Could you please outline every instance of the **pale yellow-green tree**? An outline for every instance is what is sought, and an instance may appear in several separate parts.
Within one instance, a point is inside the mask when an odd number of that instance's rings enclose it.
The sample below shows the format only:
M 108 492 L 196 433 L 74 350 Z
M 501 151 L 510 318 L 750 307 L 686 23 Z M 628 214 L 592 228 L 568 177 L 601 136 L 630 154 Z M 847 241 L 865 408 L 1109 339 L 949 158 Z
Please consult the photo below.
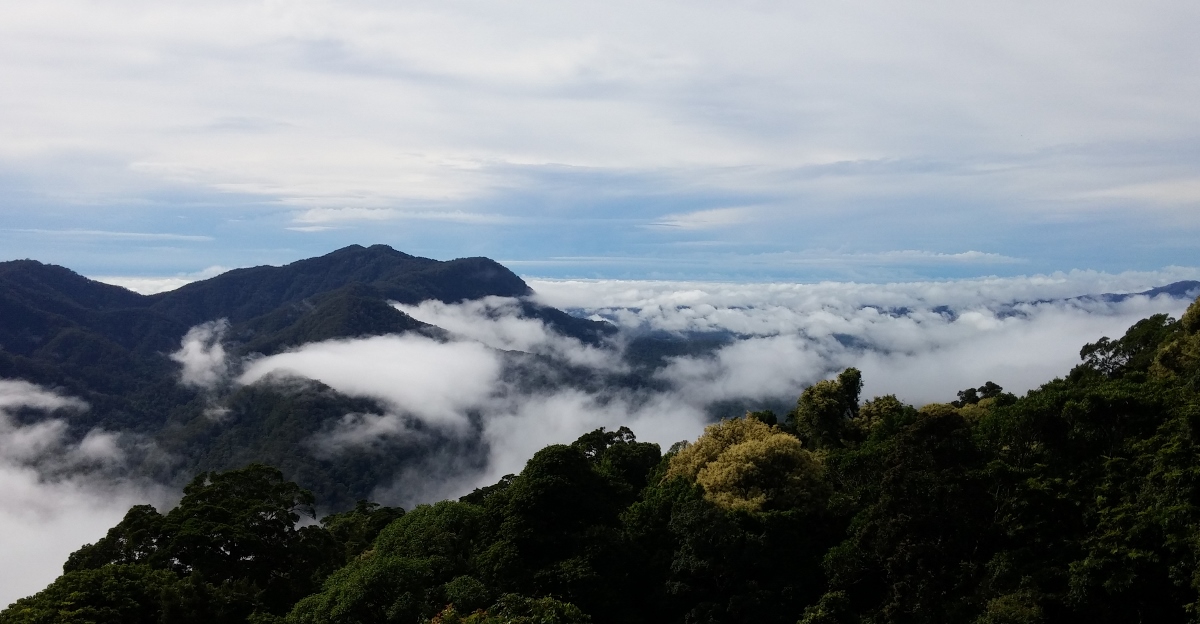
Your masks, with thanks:
M 1153 373 L 1161 377 L 1181 377 L 1196 379 L 1200 368 L 1200 298 L 1192 303 L 1179 320 L 1180 331 L 1178 336 L 1160 347 L 1151 369 Z
M 743 418 L 722 421 L 709 427 L 697 441 L 684 447 L 671 459 L 666 478 L 682 477 L 699 484 L 704 490 L 706 499 L 724 509 L 751 512 L 794 508 L 811 509 L 823 501 L 826 494 L 822 479 L 823 467 L 821 459 L 815 454 L 805 449 L 796 437 L 756 419 Z

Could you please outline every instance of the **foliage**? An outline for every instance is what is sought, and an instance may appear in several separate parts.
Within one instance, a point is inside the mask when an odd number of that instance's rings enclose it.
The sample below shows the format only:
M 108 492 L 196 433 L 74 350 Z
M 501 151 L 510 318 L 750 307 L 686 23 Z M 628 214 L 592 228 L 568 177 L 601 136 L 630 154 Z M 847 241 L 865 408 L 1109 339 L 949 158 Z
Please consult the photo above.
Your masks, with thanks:
M 33 596 L 21 599 L 0 614 L 0 624 L 60 624 L 73 623 L 118 624 L 157 624 L 163 617 L 163 596 L 179 591 L 179 578 L 166 570 L 156 570 L 144 565 L 109 565 L 94 569 L 69 571 L 44 590 Z
M 77 613 L 61 621 L 91 621 L 89 613 L 114 613 L 113 618 L 146 621 L 202 621 L 208 620 L 236 621 L 285 614 L 297 600 L 315 591 L 326 576 L 346 563 L 347 553 L 363 542 L 371 542 L 386 519 L 396 518 L 397 511 L 368 505 L 328 520 L 333 530 L 314 525 L 297 527 L 302 514 L 312 517 L 313 495 L 284 479 L 277 469 L 253 464 L 245 468 L 222 473 L 201 473 L 185 488 L 181 503 L 164 515 L 148 505 L 135 506 L 104 538 L 73 553 L 64 566 L 64 575 L 51 587 L 4 614 Z
M 431 620 L 431 624 L 587 624 L 591 622 L 590 618 L 573 605 L 550 598 L 531 599 L 513 594 L 508 594 L 501 597 L 495 605 L 486 610 L 478 610 L 465 616 L 460 614 L 452 604 L 448 606 Z
M 722 509 L 753 512 L 769 509 L 791 509 L 808 508 L 822 504 L 823 485 L 821 462 L 793 436 L 756 418 L 724 420 L 706 428 L 705 434 L 693 444 L 686 446 L 670 459 L 666 478 L 682 477 L 692 480 L 703 488 L 706 499 Z
M 788 416 L 789 423 L 809 448 L 822 449 L 833 449 L 845 447 L 848 438 L 853 439 L 862 427 L 856 426 L 859 412 L 859 396 L 862 386 L 861 372 L 854 368 L 848 368 L 832 380 L 821 381 L 804 390 L 795 408 Z

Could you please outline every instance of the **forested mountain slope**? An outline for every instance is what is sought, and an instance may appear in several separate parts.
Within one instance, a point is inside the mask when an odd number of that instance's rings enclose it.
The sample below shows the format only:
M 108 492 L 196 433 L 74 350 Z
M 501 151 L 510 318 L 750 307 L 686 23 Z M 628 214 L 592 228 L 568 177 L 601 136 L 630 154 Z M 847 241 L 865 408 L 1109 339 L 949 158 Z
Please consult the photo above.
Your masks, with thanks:
M 1137 323 L 1120 339 L 1103 338 L 1082 348 L 1080 366 L 1019 398 L 990 382 L 959 392 L 957 400 L 915 408 L 892 395 L 861 400 L 862 373 L 852 368 L 806 389 L 786 416 L 761 411 L 713 424 L 699 439 L 667 450 L 637 440 L 631 430 L 599 431 L 538 451 L 520 473 L 458 499 L 403 511 L 362 503 L 355 509 L 300 528 L 300 515 L 311 513 L 312 496 L 264 465 L 196 477 L 179 505 L 165 514 L 137 506 L 105 538 L 73 554 L 51 587 L 0 612 L 0 623 L 84 622 L 493 623 L 661 622 L 876 623 L 1194 622 L 1200 602 L 1200 307 L 1197 300 L 1178 321 L 1159 314 Z
M 228 468 L 255 460 L 287 465 L 289 475 L 319 492 L 325 505 L 344 507 L 372 490 L 416 451 L 398 450 L 382 462 L 363 458 L 323 458 L 306 451 L 301 443 L 348 413 L 382 411 L 372 401 L 344 396 L 317 382 L 274 384 L 216 390 L 180 383 L 180 362 L 171 359 L 192 327 L 224 319 L 211 338 L 235 360 L 275 354 L 294 347 L 327 340 L 412 333 L 443 341 L 446 331 L 416 320 L 390 304 L 432 300 L 450 303 L 489 297 L 520 297 L 520 314 L 586 343 L 595 343 L 613 331 L 612 325 L 578 318 L 528 300 L 531 289 L 508 269 L 485 257 L 440 261 L 408 255 L 383 245 L 353 246 L 287 265 L 238 269 L 150 297 L 88 279 L 65 268 L 27 260 L 0 262 L 0 379 L 29 381 L 83 400 L 90 408 L 62 414 L 76 440 L 96 429 L 148 436 L 170 459 L 170 465 L 142 463 L 132 469 L 169 481 L 200 470 Z M 239 418 L 233 426 L 215 429 L 213 414 L 230 412 Z

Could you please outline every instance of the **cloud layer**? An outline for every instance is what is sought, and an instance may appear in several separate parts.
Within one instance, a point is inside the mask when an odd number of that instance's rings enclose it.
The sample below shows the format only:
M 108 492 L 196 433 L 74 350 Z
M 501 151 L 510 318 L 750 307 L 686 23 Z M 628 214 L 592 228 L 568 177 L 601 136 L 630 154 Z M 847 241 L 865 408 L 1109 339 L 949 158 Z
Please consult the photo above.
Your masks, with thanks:
M 417 336 L 390 336 L 309 344 L 287 353 L 252 361 L 238 382 L 253 383 L 273 375 L 297 375 L 318 380 L 348 395 L 377 399 L 388 409 L 379 414 L 348 414 L 312 446 L 327 454 L 361 451 L 403 439 L 418 444 L 427 431 L 482 440 L 487 456 L 476 461 L 433 455 L 380 490 L 379 495 L 406 503 L 459 494 L 516 470 L 538 447 L 571 439 L 595 427 L 631 426 L 641 437 L 664 445 L 692 437 L 714 417 L 738 415 L 738 406 L 773 405 L 785 410 L 805 387 L 850 365 L 864 370 L 866 396 L 892 394 L 916 404 L 954 399 L 956 391 L 992 380 L 1019 394 L 1066 372 L 1078 362 L 1079 347 L 1104 335 L 1120 336 L 1130 324 L 1159 311 L 1179 315 L 1188 301 L 1168 298 L 1132 297 L 1120 302 L 1063 298 L 1097 289 L 1140 290 L 1163 274 L 1073 274 L 1022 279 L 867 285 L 829 283 L 816 285 L 622 282 L 535 282 L 539 298 L 615 324 L 622 330 L 605 344 L 594 347 L 556 333 L 536 319 L 524 317 L 518 299 L 492 298 L 452 305 L 438 302 L 396 306 L 416 318 L 451 331 L 448 343 Z M 645 338 L 673 342 L 700 340 L 708 347 L 635 370 L 644 382 L 629 384 L 633 354 Z

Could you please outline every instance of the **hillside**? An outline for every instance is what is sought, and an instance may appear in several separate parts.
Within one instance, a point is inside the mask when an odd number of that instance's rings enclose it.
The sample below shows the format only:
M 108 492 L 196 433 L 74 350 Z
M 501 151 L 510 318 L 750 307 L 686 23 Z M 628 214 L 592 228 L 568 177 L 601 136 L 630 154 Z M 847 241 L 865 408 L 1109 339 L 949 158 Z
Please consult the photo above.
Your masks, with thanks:
M 225 318 L 229 323 L 220 340 L 232 358 L 270 356 L 305 344 L 334 339 L 411 333 L 443 341 L 447 332 L 412 318 L 389 303 L 434 300 L 449 303 L 492 297 L 525 297 L 533 292 L 517 275 L 490 259 L 475 258 L 441 261 L 411 256 L 382 245 L 353 246 L 286 265 L 240 269 L 150 297 L 88 279 L 62 267 L 21 259 L 0 264 L 0 378 L 26 380 L 83 399 L 91 408 L 64 415 L 76 440 L 95 428 L 150 436 L 173 460 L 172 466 L 146 464 L 136 468 L 157 478 L 179 479 L 196 470 L 229 468 L 253 460 L 287 464 L 290 475 L 321 494 L 323 504 L 345 508 L 385 479 L 410 455 L 398 452 L 382 462 L 361 458 L 332 461 L 301 453 L 306 458 L 295 462 L 299 444 L 345 413 L 381 411 L 373 401 L 345 397 L 314 381 L 280 388 L 256 387 L 216 397 L 209 390 L 179 383 L 179 364 L 170 358 L 192 326 Z M 595 344 L 614 328 L 524 300 L 520 307 L 523 317 L 540 320 L 564 335 Z M 237 414 L 242 425 L 226 432 L 214 429 L 213 409 Z M 286 426 L 271 423 L 282 410 L 288 411 Z

